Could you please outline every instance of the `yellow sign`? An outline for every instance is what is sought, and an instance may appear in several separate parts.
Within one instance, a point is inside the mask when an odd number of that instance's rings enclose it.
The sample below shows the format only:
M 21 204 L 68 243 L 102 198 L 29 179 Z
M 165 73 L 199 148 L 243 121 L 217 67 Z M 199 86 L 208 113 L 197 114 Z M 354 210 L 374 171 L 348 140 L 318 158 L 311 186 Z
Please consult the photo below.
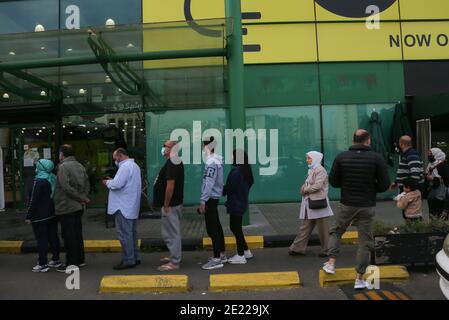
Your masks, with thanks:
M 449 0 L 406 0 L 402 1 L 392 0 L 367 0 L 347 1 L 325 0 L 242 0 L 244 59 L 245 64 L 332 61 L 361 61 L 449 59 L 449 21 L 430 21 L 440 19 L 449 19 Z M 143 0 L 143 22 L 180 21 L 195 19 L 222 18 L 225 16 L 224 0 Z M 182 59 L 184 60 L 144 63 L 147 68 L 219 64 L 223 61 L 219 59 Z M 146 50 L 157 49 L 160 43 L 166 41 L 170 44 L 174 41 L 173 37 L 164 36 L 162 31 L 159 36 L 144 35 L 144 46 Z M 218 36 L 208 28 L 183 30 L 177 35 L 187 44 L 192 44 L 198 31 L 213 38 Z M 372 21 L 378 11 L 380 17 L 378 28 L 370 28 L 366 21 Z M 406 20 L 431 20 L 417 22 L 401 21 Z M 202 46 L 208 43 L 201 38 Z M 377 9 L 373 12 L 373 4 Z

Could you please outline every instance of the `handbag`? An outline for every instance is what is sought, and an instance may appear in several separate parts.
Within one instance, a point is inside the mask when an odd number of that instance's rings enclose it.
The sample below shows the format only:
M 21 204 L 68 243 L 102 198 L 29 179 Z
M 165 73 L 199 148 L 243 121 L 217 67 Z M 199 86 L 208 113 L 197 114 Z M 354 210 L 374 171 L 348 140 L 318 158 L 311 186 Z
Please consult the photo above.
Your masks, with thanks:
M 444 184 L 442 183 L 441 183 L 435 188 L 431 188 L 430 192 L 428 194 L 427 199 L 430 200 L 435 200 L 444 201 L 446 198 L 447 190 Z
M 328 204 L 326 197 L 325 199 L 313 200 L 309 198 L 308 205 L 309 205 L 309 209 L 313 210 L 318 209 L 322 209 L 327 208 Z

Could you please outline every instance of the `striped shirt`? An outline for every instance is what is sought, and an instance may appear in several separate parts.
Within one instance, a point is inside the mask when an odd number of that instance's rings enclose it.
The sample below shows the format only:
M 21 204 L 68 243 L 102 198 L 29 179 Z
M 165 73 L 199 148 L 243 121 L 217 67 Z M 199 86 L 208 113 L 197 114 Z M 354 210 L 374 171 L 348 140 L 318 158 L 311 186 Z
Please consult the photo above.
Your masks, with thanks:
M 403 181 L 409 178 L 415 179 L 420 184 L 424 184 L 423 169 L 423 163 L 419 154 L 415 149 L 411 148 L 401 155 L 401 156 L 397 172 L 396 181 L 399 185 L 402 185 Z

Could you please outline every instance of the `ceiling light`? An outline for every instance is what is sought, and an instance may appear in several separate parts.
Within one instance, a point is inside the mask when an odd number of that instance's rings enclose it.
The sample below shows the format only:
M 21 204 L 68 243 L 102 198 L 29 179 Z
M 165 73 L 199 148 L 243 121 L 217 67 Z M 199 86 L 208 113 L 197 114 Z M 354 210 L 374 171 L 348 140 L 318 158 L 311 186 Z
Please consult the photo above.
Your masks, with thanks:
M 105 76 L 105 81 L 103 82 L 107 83 L 111 83 L 112 81 L 108 75 Z
M 82 95 L 84 95 L 86 92 L 86 90 L 82 88 L 79 90 L 79 94 Z
M 9 94 L 8 93 L 4 93 L 2 97 L 4 98 L 2 99 L 9 99 Z
M 115 21 L 113 20 L 114 19 L 108 18 L 105 23 L 106 26 L 110 27 L 115 26 Z
M 40 96 L 47 96 L 47 95 L 46 91 L 42 90 L 40 93 Z
M 13 56 L 16 55 L 14 51 L 10 51 L 9 54 L 9 55 Z
M 40 32 L 45 31 L 45 29 L 43 25 L 41 24 L 37 24 L 35 27 L 35 32 Z

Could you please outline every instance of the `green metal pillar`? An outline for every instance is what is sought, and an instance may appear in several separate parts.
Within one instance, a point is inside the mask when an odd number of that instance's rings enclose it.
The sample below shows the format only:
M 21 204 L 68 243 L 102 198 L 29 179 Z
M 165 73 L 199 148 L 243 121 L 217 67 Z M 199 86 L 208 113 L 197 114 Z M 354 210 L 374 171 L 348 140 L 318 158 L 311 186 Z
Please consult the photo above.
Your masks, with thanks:
M 230 112 L 230 124 L 232 129 L 246 129 L 244 97 L 244 80 L 243 76 L 244 72 L 242 33 L 241 8 L 241 0 L 225 0 L 226 18 L 232 18 L 232 35 L 228 37 L 227 42 L 228 64 L 228 85 Z M 250 225 L 248 210 L 243 217 L 243 225 Z

